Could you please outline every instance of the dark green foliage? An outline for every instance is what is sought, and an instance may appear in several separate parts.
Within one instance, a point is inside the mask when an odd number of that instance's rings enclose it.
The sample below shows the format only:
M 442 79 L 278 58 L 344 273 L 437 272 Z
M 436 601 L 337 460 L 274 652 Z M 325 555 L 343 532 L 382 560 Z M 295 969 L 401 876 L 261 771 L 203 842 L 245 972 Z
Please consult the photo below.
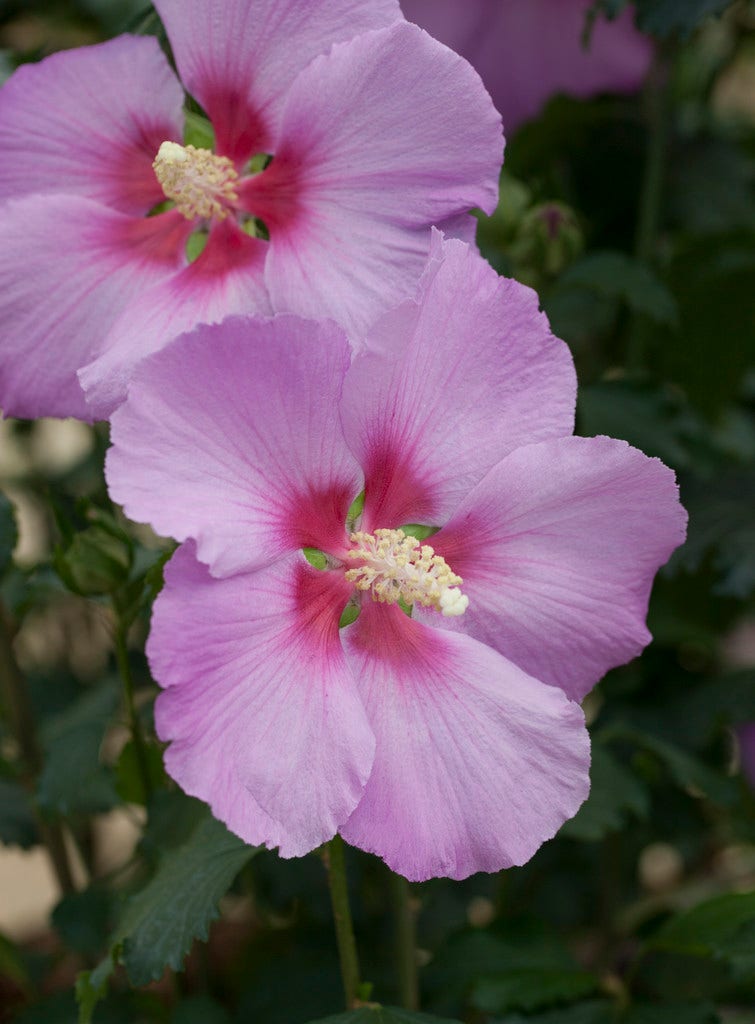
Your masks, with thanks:
M 634 773 L 625 767 L 597 741 L 592 749 L 591 784 L 590 795 L 575 816 L 562 827 L 560 835 L 582 840 L 595 841 L 603 837 L 607 832 L 619 830 L 634 818 L 645 818 L 649 810 L 649 797 L 647 791 Z
M 559 288 L 568 289 L 581 288 L 595 292 L 599 295 L 624 302 L 631 311 L 645 315 L 658 323 L 674 327 L 678 326 L 679 315 L 674 297 L 648 266 L 620 252 L 597 251 L 584 256 L 565 271 L 559 279 Z
M 38 832 L 29 796 L 20 784 L 12 781 L 0 779 L 0 843 L 11 846 L 18 846 L 25 849 L 35 845 L 39 840 Z
M 417 1013 L 394 1007 L 387 1007 L 376 1005 L 362 1007 L 356 1010 L 321 1019 L 311 1024 L 459 1024 L 444 1018 L 440 1018 L 422 1013 Z
M 4 494 L 0 493 L 0 577 L 4 574 L 11 564 L 12 554 L 18 538 L 18 532 L 14 510 L 10 501 Z
M 115 930 L 114 941 L 121 949 L 121 959 L 133 983 L 139 986 L 161 977 L 167 966 L 179 971 L 194 939 L 207 939 L 210 924 L 218 915 L 218 903 L 235 877 L 257 851 L 234 836 L 207 812 L 186 842 L 167 854 L 146 886 L 127 899 Z
M 720 13 L 731 4 L 731 0 L 636 0 L 638 26 L 643 30 L 662 37 L 677 33 L 685 36 L 692 32 L 704 18 Z
M 101 762 L 100 754 L 104 730 L 113 717 L 118 701 L 118 691 L 113 680 L 109 680 L 94 690 L 85 694 L 50 722 L 45 734 L 46 760 L 39 782 L 37 796 L 40 807 L 64 815 L 74 812 L 99 813 L 108 810 L 119 802 L 112 770 Z

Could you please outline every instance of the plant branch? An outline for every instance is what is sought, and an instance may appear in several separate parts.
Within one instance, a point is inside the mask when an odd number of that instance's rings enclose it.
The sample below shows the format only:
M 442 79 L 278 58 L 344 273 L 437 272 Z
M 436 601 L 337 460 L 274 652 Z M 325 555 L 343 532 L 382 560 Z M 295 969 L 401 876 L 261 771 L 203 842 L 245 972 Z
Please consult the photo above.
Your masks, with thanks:
M 360 970 L 349 902 L 345 866 L 345 844 L 337 833 L 326 846 L 323 857 L 327 871 L 341 968 L 345 999 L 347 1009 L 351 1009 L 358 1005 L 358 997 L 361 985 Z

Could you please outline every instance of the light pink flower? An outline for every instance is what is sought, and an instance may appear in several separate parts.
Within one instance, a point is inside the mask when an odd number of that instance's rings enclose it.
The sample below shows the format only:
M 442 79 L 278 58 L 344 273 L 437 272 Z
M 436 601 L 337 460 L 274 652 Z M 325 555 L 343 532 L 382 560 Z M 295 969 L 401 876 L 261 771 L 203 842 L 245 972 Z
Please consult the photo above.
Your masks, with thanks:
M 582 36 L 591 0 L 401 0 L 405 15 L 465 57 L 477 68 L 503 117 L 505 131 L 509 135 L 524 122 L 536 116 L 552 96 L 561 93 L 584 99 L 602 92 L 631 92 L 639 87 L 648 70 L 652 54 L 652 43 L 633 27 L 633 11 L 627 9 L 612 23 L 601 17 L 596 21 L 588 49 L 582 45 Z
M 633 658 L 650 639 L 644 621 L 653 574 L 683 537 L 685 518 L 671 471 L 619 440 L 572 437 L 576 379 L 568 348 L 551 334 L 532 290 L 498 275 L 464 243 L 437 239 L 417 296 L 381 318 L 352 362 L 346 337 L 336 325 L 282 314 L 272 319 L 233 318 L 183 336 L 139 367 L 126 402 L 114 415 L 107 475 L 112 494 L 130 516 L 185 542 L 166 569 L 166 586 L 157 601 L 147 650 L 155 677 L 165 689 L 155 705 L 158 735 L 168 742 L 166 768 L 185 790 L 208 801 L 217 816 L 249 842 L 277 845 L 284 856 L 301 855 L 335 834 L 378 855 L 410 879 L 488 871 L 525 862 L 577 809 L 588 792 L 588 738 L 578 701 L 609 667 Z M 405 524 L 441 527 L 419 550 L 397 531 Z M 357 523 L 347 523 L 350 506 L 364 487 L 364 506 Z M 339 630 L 340 616 L 350 601 L 360 612 L 355 622 Z M 312 568 L 301 549 L 324 552 L 325 569 Z
M 361 331 L 378 314 L 412 292 L 427 255 L 431 224 L 445 224 L 450 233 L 470 238 L 474 224 L 469 209 L 494 207 L 503 145 L 499 118 L 472 67 L 402 18 L 397 0 L 156 0 L 184 84 L 214 125 L 218 157 L 181 148 L 183 91 L 155 39 L 124 36 L 100 45 L 64 52 L 18 70 L 0 91 L 0 319 L 0 403 L 7 414 L 105 417 L 122 398 L 134 364 L 184 330 L 234 312 L 294 311 L 304 315 L 331 316 L 351 332 Z M 209 225 L 209 239 L 202 255 L 189 264 L 184 251 L 189 234 Z M 262 153 L 274 157 L 262 173 L 250 174 L 249 160 Z M 262 220 L 271 238 L 249 236 L 251 216 Z M 174 209 L 146 217 L 167 195 L 177 201 Z

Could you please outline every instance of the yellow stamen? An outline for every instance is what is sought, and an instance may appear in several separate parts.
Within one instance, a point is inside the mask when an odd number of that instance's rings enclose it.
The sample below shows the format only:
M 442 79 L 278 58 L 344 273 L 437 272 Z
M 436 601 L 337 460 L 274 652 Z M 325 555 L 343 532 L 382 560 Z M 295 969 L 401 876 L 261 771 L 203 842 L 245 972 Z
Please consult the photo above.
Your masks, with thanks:
M 182 146 L 174 142 L 167 141 L 162 143 L 153 164 L 154 171 L 167 198 L 174 201 L 178 210 L 188 219 L 217 217 L 221 220 L 228 215 L 228 206 L 239 200 L 236 188 L 239 178 L 230 158 L 216 155 L 205 149 L 198 149 L 192 145 Z
M 418 603 L 426 607 L 432 607 L 448 617 L 462 615 L 468 605 L 468 598 L 457 588 L 464 581 L 452 572 L 442 556 L 436 554 L 430 545 L 421 545 L 417 538 L 405 534 L 402 530 L 379 529 L 373 534 L 361 532 L 351 533 L 350 540 L 355 545 L 348 553 L 348 558 L 362 562 L 359 566 L 345 571 L 346 578 L 360 590 L 371 592 L 373 600 L 383 603 L 394 604 L 401 600 L 408 604 Z

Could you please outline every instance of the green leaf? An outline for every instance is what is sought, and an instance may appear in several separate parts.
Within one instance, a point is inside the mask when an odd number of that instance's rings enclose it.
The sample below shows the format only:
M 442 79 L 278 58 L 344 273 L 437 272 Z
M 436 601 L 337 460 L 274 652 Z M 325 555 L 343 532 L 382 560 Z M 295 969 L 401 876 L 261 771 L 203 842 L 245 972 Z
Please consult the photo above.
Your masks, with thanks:
M 28 795 L 20 784 L 6 780 L 0 780 L 0 843 L 11 846 L 18 846 L 25 850 L 39 843 L 38 832 Z
M 302 550 L 307 561 L 314 567 L 319 570 L 325 570 L 328 565 L 328 561 L 326 555 L 318 549 L 310 547 L 305 547 Z
M 705 902 L 671 919 L 648 942 L 650 948 L 696 956 L 712 955 L 726 958 L 737 955 L 741 949 L 741 940 L 745 938 L 750 960 L 755 960 L 755 944 L 752 940 L 755 927 L 755 892 L 722 895 Z
M 27 966 L 19 948 L 2 934 L 0 934 L 0 977 L 9 980 L 23 992 L 30 993 L 33 989 L 32 983 Z
M 643 31 L 664 37 L 677 33 L 684 37 L 688 36 L 705 17 L 721 13 L 733 0 L 636 0 L 637 18 L 638 25 Z
M 60 545 L 56 548 L 54 561 L 56 570 L 67 587 L 76 593 L 87 596 L 113 593 L 127 581 L 133 561 L 133 546 L 127 535 L 115 525 L 104 520 L 76 533 L 67 545 Z
M 211 150 L 215 149 L 215 135 L 213 126 L 207 118 L 193 111 L 186 109 L 184 113 L 184 144 Z
M 685 489 L 684 500 L 690 516 L 687 543 L 677 552 L 671 566 L 696 572 L 709 554 L 719 578 L 712 592 L 736 598 L 748 598 L 755 590 L 755 517 L 751 511 L 755 506 L 755 474 L 750 467 L 730 472 L 716 479 L 697 484 L 692 483 Z
M 208 996 L 201 995 L 184 1000 L 177 1005 L 171 1017 L 170 1024 L 231 1024 L 230 1016 L 224 1007 Z
M 18 539 L 18 533 L 14 509 L 12 504 L 5 494 L 0 493 L 0 577 L 4 574 L 11 565 L 13 552 Z
M 100 888 L 91 888 L 64 896 L 54 909 L 52 915 L 52 923 L 65 944 L 73 950 L 87 957 L 100 954 L 106 945 L 110 930 L 110 921 L 113 901 L 110 892 Z
M 218 915 L 218 903 L 238 873 L 257 851 L 232 834 L 207 811 L 204 818 L 185 843 L 164 855 L 155 874 L 145 887 L 128 899 L 115 933 L 115 941 L 122 944 L 121 958 L 134 985 L 143 985 L 160 978 L 167 966 L 179 971 L 194 939 L 207 939 L 210 924 Z
M 100 763 L 99 754 L 105 731 L 118 703 L 118 692 L 113 683 L 109 681 L 80 698 L 67 710 L 56 717 L 45 730 L 45 745 L 47 754 L 38 785 L 37 797 L 41 807 L 65 815 L 73 812 L 96 813 L 107 811 L 119 802 L 112 770 Z
M 580 388 L 578 412 L 579 433 L 586 436 L 606 435 L 626 440 L 647 454 L 658 457 L 678 469 L 688 468 L 691 464 L 690 446 L 704 428 L 692 412 L 682 404 L 678 396 L 663 390 L 651 388 L 618 379 Z
M 144 788 L 141 764 L 134 741 L 130 740 L 124 745 L 115 767 L 117 793 L 124 802 L 145 805 L 147 798 Z M 153 791 L 157 790 L 165 784 L 166 776 L 163 765 L 162 750 L 156 743 L 145 742 L 144 747 L 147 771 Z
M 675 1004 L 643 1005 L 633 1006 L 626 1015 L 621 1018 L 620 1024 L 718 1024 L 720 1019 L 713 1006 L 709 1004 L 691 1003 Z
M 607 832 L 616 831 L 624 827 L 630 815 L 645 819 L 649 810 L 649 799 L 647 791 L 631 771 L 623 766 L 600 743 L 594 743 L 592 754 L 590 795 L 575 816 L 562 827 L 560 836 L 589 841 L 595 841 L 603 837 Z
M 466 930 L 453 936 L 439 949 L 424 975 L 428 988 L 433 992 L 434 1004 L 445 1008 L 467 1002 L 488 1013 L 499 1013 L 509 1009 L 534 1009 L 564 1000 L 569 1001 L 594 991 L 598 983 L 596 978 L 582 971 L 557 936 L 547 930 L 539 920 L 523 919 L 506 925 L 506 929 Z
M 421 1013 L 413 1012 L 393 1007 L 386 1007 L 374 1004 L 333 1016 L 319 1019 L 311 1024 L 458 1024 L 458 1022 Z
M 568 1007 L 549 1011 L 526 1017 L 519 1014 L 515 1014 L 498 1020 L 496 1024 L 618 1024 L 616 1014 L 612 1004 L 605 1000 L 591 1000 Z
M 653 754 L 662 762 L 677 785 L 697 796 L 704 795 L 713 801 L 722 805 L 731 805 L 738 800 L 738 787 L 735 780 L 720 774 L 689 754 L 677 747 L 648 733 L 617 727 L 611 727 L 602 734 L 604 739 L 611 738 L 626 739 Z
M 80 972 L 76 978 L 75 991 L 79 1012 L 79 1024 L 91 1024 L 94 1011 L 98 1003 L 106 997 L 109 981 L 114 971 L 117 952 L 117 947 L 102 961 L 93 970 Z
M 535 969 L 515 970 L 502 977 L 481 980 L 474 988 L 471 999 L 473 1005 L 484 1012 L 494 1014 L 516 1009 L 530 1011 L 561 1002 L 570 1002 L 594 992 L 598 986 L 598 979 L 587 972 L 567 969 Z
M 623 301 L 634 312 L 643 314 L 657 323 L 674 327 L 678 324 L 679 315 L 675 300 L 671 292 L 646 265 L 621 252 L 615 251 L 595 251 L 581 258 L 559 277 L 558 288 L 577 287 L 585 288 L 607 297 Z
M 186 843 L 198 827 L 207 817 L 207 805 L 196 799 L 188 796 L 178 789 L 167 790 L 161 789 L 154 792 L 149 802 L 147 822 L 139 846 L 139 851 L 149 861 L 154 863 L 160 860 L 166 850 L 173 849 Z

